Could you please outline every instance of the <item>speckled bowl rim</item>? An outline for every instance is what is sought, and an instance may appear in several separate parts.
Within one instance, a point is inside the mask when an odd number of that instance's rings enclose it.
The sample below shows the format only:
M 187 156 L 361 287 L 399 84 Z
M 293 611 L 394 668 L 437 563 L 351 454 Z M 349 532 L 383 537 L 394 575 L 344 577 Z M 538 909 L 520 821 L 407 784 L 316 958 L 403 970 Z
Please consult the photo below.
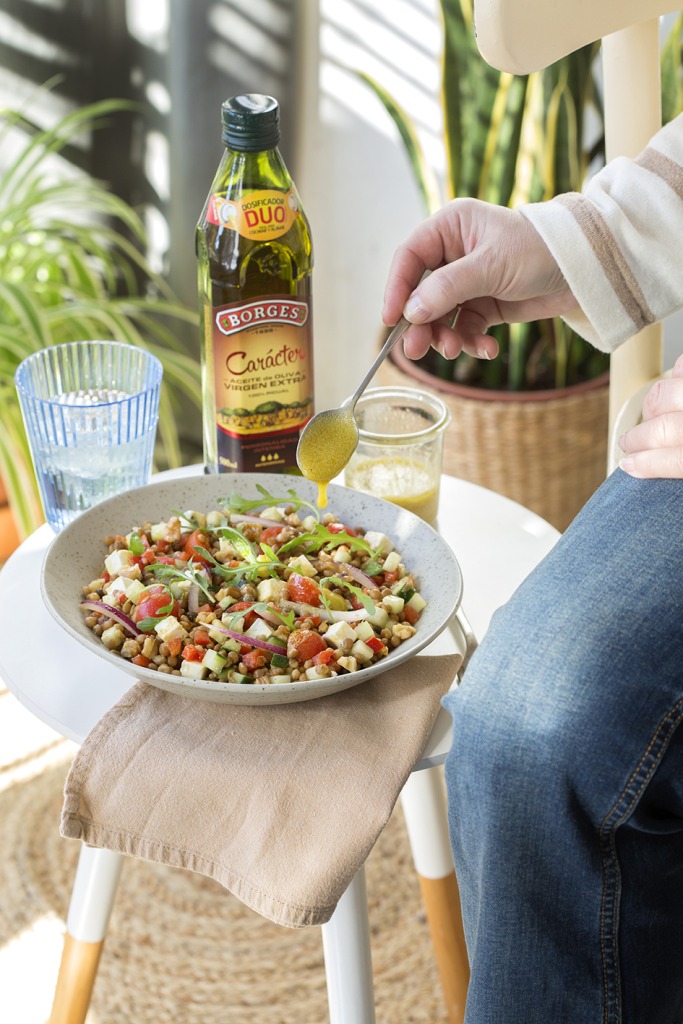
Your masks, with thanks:
M 360 524 L 370 530 L 380 530 L 390 537 L 419 581 L 420 591 L 428 602 L 414 635 L 379 663 L 352 673 L 315 681 L 283 684 L 234 684 L 167 676 L 134 665 L 111 652 L 98 642 L 86 625 L 79 604 L 83 586 L 98 576 L 105 554 L 103 537 L 112 534 L 126 534 L 146 518 L 154 522 L 169 517 L 174 509 L 206 511 L 216 507 L 217 499 L 235 491 L 247 498 L 259 496 L 258 485 L 275 495 L 285 495 L 289 489 L 314 504 L 316 488 L 304 479 L 273 474 L 250 473 L 192 476 L 161 480 L 104 501 L 79 516 L 52 540 L 44 558 L 41 575 L 41 594 L 48 609 L 60 626 L 78 642 L 122 671 L 159 688 L 191 698 L 247 705 L 292 703 L 324 696 L 364 683 L 408 660 L 431 643 L 448 625 L 459 607 L 464 586 L 458 561 L 448 544 L 435 530 L 412 513 L 379 498 L 331 483 L 328 490 L 328 509 L 351 526 Z

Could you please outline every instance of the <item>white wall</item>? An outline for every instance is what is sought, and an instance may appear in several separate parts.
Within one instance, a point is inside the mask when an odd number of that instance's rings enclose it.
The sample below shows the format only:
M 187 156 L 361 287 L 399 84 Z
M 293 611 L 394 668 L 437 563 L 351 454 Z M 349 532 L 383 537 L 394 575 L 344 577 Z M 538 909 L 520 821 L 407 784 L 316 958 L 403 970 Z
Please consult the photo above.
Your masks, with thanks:
M 425 214 L 408 163 L 389 116 L 369 88 L 352 73 L 357 67 L 375 76 L 420 123 L 422 139 L 437 167 L 441 161 L 439 104 L 441 31 L 437 0 L 392 0 L 390 5 L 378 0 L 319 0 L 305 0 L 302 79 L 296 182 L 311 224 L 315 251 L 314 314 L 317 409 L 331 407 L 353 392 L 375 355 L 380 335 L 383 291 L 393 251 Z

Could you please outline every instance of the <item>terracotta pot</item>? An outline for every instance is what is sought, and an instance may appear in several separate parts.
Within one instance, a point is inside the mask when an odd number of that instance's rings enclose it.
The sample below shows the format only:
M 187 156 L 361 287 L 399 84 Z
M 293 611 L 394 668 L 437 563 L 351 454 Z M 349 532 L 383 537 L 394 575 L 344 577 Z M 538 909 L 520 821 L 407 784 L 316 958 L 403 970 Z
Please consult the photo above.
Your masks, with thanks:
M 535 512 L 563 531 L 607 475 L 608 403 L 609 374 L 563 389 L 535 392 L 492 391 L 460 385 L 434 377 L 406 356 L 399 344 L 377 374 L 377 384 L 411 386 L 437 393 L 450 409 L 452 420 L 447 432 L 444 453 L 444 471 L 505 495 Z

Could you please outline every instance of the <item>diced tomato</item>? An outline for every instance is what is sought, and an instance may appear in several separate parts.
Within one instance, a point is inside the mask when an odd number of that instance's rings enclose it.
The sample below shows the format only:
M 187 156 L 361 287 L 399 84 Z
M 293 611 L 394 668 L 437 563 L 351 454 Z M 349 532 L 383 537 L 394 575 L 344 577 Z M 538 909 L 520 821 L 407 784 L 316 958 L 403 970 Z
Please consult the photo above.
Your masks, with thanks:
M 253 671 L 259 668 L 265 667 L 268 662 L 268 659 L 265 651 L 257 649 L 253 649 L 246 653 L 241 657 L 244 664 L 249 671 Z
M 331 647 L 326 649 L 315 655 L 312 660 L 315 665 L 324 665 L 328 664 L 334 660 L 334 651 Z
M 235 630 L 238 632 L 242 632 L 250 627 L 258 616 L 254 611 L 249 611 L 245 616 L 239 629 Z M 237 602 L 229 606 L 227 610 L 229 614 L 235 613 L 252 607 L 253 602 L 241 601 L 243 602 Z
M 111 578 L 110 574 L 107 572 L 103 572 L 101 576 L 101 578 L 106 582 L 110 582 Z
M 146 618 L 153 618 L 159 616 L 161 609 L 165 609 L 172 601 L 172 606 L 170 610 L 166 611 L 164 615 L 173 615 L 178 616 L 180 610 L 178 602 L 173 600 L 167 588 L 159 585 L 149 587 L 141 600 L 136 607 L 133 616 L 134 621 L 137 623 Z
M 185 543 L 185 551 L 188 555 L 189 561 L 198 562 L 207 565 L 212 564 L 209 560 L 194 550 L 197 547 L 202 547 L 209 550 L 210 544 L 207 534 L 200 530 L 194 530 L 188 537 Z
M 208 633 L 202 629 L 198 629 L 194 631 L 193 640 L 194 644 L 206 647 L 211 646 L 212 640 Z
M 369 648 L 375 653 L 388 650 L 386 646 L 378 637 L 372 637 L 364 641 Z
M 164 554 L 169 550 L 170 545 L 168 541 L 161 539 L 157 541 L 156 540 L 155 545 L 157 552 Z
M 187 644 L 182 651 L 182 656 L 184 660 L 192 662 L 193 661 L 202 661 L 205 654 L 204 648 L 191 644 Z
M 292 573 L 287 583 L 287 590 L 290 600 L 315 606 L 320 605 L 321 599 L 319 588 L 309 577 L 303 576 L 297 573 Z
M 206 602 L 198 607 L 198 611 L 201 612 L 207 612 L 212 610 L 212 607 L 210 603 Z
M 327 524 L 327 530 L 333 534 L 346 533 L 350 536 L 355 537 L 356 533 L 354 529 L 340 523 Z
M 409 605 L 405 605 L 403 609 L 403 617 L 410 625 L 414 625 L 418 620 L 421 614 L 414 609 L 414 608 Z
M 320 624 L 322 620 L 319 616 L 308 615 L 297 617 L 294 621 L 296 626 L 300 627 L 305 621 L 307 624 L 306 628 L 312 627 L 317 628 Z
M 399 577 L 398 570 L 393 571 L 389 570 L 390 571 L 384 570 L 384 584 L 387 586 L 391 586 Z
M 304 662 L 315 657 L 319 653 L 327 648 L 327 644 L 321 635 L 314 630 L 306 629 L 298 629 L 291 633 L 288 639 L 287 648 L 287 656 L 297 658 L 299 661 Z
M 176 560 L 172 557 L 164 555 L 160 555 L 162 556 L 157 556 L 156 561 L 157 563 L 169 565 L 174 565 Z
M 131 660 L 132 663 L 140 667 L 148 667 L 150 663 L 150 659 L 141 654 L 139 654 L 134 657 Z
M 359 610 L 364 607 L 362 602 L 355 594 L 351 594 L 348 599 L 351 605 L 354 610 Z
M 154 562 L 156 557 L 154 552 L 149 548 L 141 555 L 132 557 L 132 562 L 141 566 L 141 567 L 146 566 Z
M 175 638 L 170 640 L 166 641 L 167 645 L 169 648 L 169 652 L 172 657 L 177 657 L 181 652 L 183 646 L 183 642 L 182 638 Z
M 282 526 L 271 526 L 264 529 L 260 537 L 260 542 L 272 545 L 273 541 L 278 537 L 282 529 Z

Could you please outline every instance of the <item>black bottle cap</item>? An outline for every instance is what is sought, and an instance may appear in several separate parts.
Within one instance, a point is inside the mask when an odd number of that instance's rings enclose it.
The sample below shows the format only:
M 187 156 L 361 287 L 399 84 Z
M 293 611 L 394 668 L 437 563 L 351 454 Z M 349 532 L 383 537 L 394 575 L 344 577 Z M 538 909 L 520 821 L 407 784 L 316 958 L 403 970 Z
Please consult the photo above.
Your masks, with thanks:
M 223 144 L 233 150 L 255 152 L 274 148 L 278 145 L 280 138 L 278 102 L 272 97 L 259 94 L 248 94 L 230 98 L 222 104 L 221 115 Z

